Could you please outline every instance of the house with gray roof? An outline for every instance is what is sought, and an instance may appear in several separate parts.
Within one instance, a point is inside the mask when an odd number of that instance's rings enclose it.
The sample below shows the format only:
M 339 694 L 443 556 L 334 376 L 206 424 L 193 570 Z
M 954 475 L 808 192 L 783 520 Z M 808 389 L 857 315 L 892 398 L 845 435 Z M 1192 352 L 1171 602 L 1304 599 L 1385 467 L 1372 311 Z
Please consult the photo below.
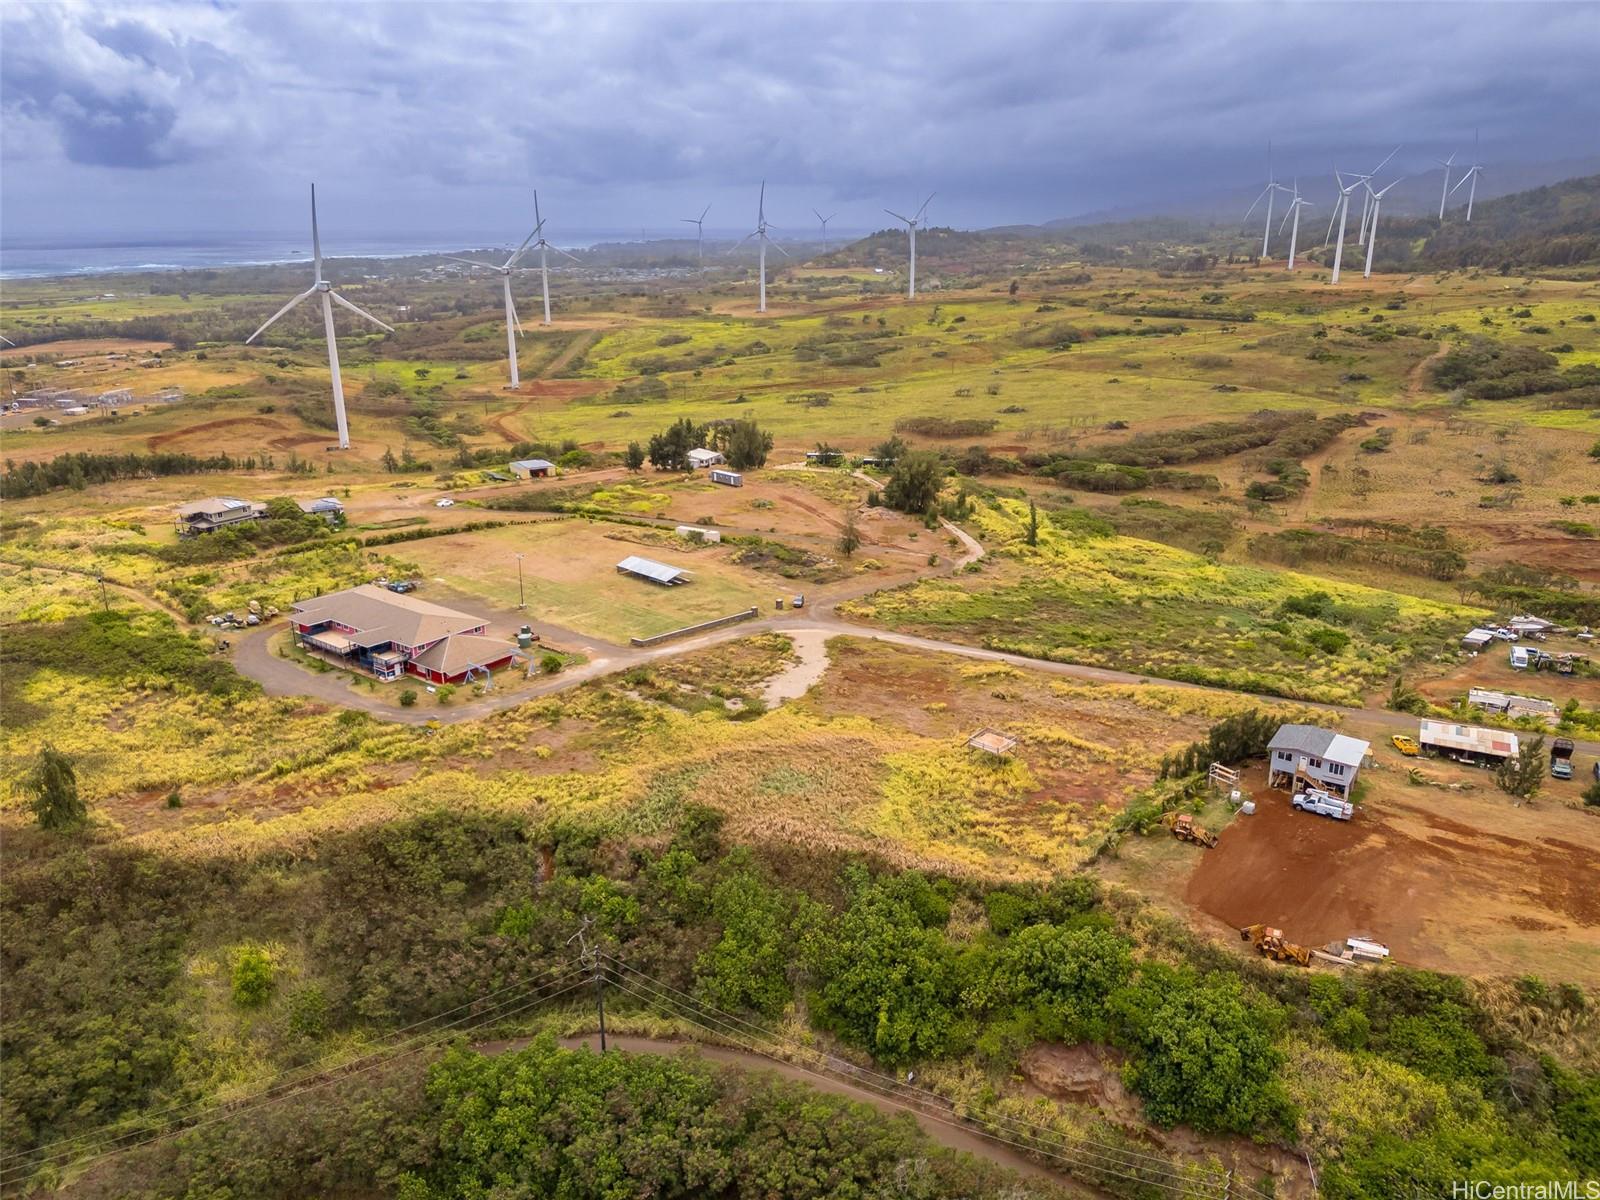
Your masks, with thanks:
M 386 681 L 410 674 L 437 684 L 456 684 L 472 678 L 484 678 L 513 659 L 516 649 L 510 642 L 486 636 L 488 624 L 481 618 L 368 584 L 293 604 L 290 624 L 301 647 L 346 668 L 363 671 Z
M 193 501 L 178 507 L 176 521 L 178 533 L 182 536 L 213 532 L 220 528 L 260 519 L 266 514 L 266 505 L 260 502 L 220 496 Z
M 1270 787 L 1292 789 L 1300 779 L 1341 798 L 1348 797 L 1371 745 L 1367 742 L 1315 726 L 1286 723 L 1280 727 L 1268 745 Z

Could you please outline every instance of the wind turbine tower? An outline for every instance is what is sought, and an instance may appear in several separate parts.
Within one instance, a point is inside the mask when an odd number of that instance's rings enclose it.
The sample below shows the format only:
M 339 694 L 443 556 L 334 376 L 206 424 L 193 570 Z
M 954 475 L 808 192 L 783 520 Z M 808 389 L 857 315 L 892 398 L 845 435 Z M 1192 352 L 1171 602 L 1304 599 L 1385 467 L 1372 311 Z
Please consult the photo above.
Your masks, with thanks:
M 1292 197 L 1289 207 L 1280 226 L 1280 235 L 1282 231 L 1282 225 L 1291 223 L 1291 237 L 1285 269 L 1292 272 L 1295 268 L 1300 208 L 1310 206 L 1310 202 L 1304 200 L 1298 190 L 1298 182 L 1296 178 L 1291 195 Z
M 680 218 L 680 222 L 696 224 L 697 230 L 697 257 L 700 273 L 704 273 L 703 246 L 703 222 L 712 205 L 708 204 L 698 218 Z
M 764 213 L 764 180 L 761 185 L 758 203 L 758 222 L 755 230 L 741 239 L 729 253 L 733 253 L 746 242 L 752 239 L 757 239 L 758 249 L 759 299 L 757 312 L 762 314 L 766 313 L 766 273 L 765 269 L 766 249 L 769 244 L 785 256 L 789 257 L 786 250 L 768 237 L 768 227 Z
M 816 215 L 821 225 L 822 237 L 822 252 L 824 256 L 828 253 L 827 228 L 827 223 L 836 217 L 837 213 L 824 217 L 817 210 L 813 209 L 814 215 Z
M 916 294 L 916 235 L 918 227 L 924 217 L 926 209 L 936 193 L 931 193 L 913 217 L 906 217 L 891 210 L 884 211 L 907 225 L 909 237 L 909 256 L 908 299 L 914 299 Z
M 1363 196 L 1363 207 L 1358 241 L 1358 245 L 1365 245 L 1368 238 L 1368 229 L 1371 205 L 1371 189 L 1367 188 Z M 1364 183 L 1374 178 L 1398 152 L 1401 147 L 1397 145 L 1374 170 L 1361 177 Z
M 245 341 L 251 343 L 288 312 L 313 295 L 320 295 L 330 370 L 339 449 L 349 449 L 350 443 L 339 362 L 332 306 L 337 303 L 390 333 L 396 332 L 391 327 L 344 298 L 323 277 L 322 262 L 315 201 L 315 186 L 311 185 L 311 208 L 314 260 L 314 279 L 311 287 L 288 302 Z
M 537 189 L 534 193 L 536 223 L 534 234 L 538 237 L 534 245 L 540 250 L 540 264 L 543 307 L 543 324 L 547 326 L 552 325 L 548 277 L 548 251 L 552 249 L 575 263 L 581 262 L 576 257 L 558 247 L 551 246 L 542 233 L 544 222 L 540 215 Z
M 1473 160 L 1472 164 L 1457 183 L 1451 194 L 1465 184 L 1469 186 L 1469 194 L 1466 213 L 1466 221 L 1470 224 L 1475 193 L 1476 180 L 1482 169 L 1479 158 L 1478 145 L 1478 134 L 1475 129 Z
M 1439 219 L 1442 223 L 1447 199 L 1450 193 L 1450 173 L 1456 154 L 1452 153 L 1446 160 L 1436 160 L 1444 170 L 1444 178 L 1439 209 Z
M 1332 268 L 1330 284 L 1335 285 L 1339 282 L 1346 229 L 1350 194 L 1356 187 L 1366 182 L 1366 177 L 1357 177 L 1354 181 L 1347 185 L 1337 170 L 1335 170 L 1336 181 L 1340 191 L 1336 204 L 1338 223 L 1338 240 Z
M 1369 194 L 1372 202 L 1371 223 L 1369 228 L 1363 279 L 1370 279 L 1376 239 L 1378 219 L 1383 196 L 1402 180 L 1396 180 L 1374 192 L 1369 181 L 1362 184 Z
M 1272 170 L 1271 143 L 1268 143 L 1268 181 L 1262 192 L 1255 199 L 1243 218 L 1246 223 L 1263 198 L 1267 201 L 1261 258 L 1267 259 L 1275 193 L 1279 191 L 1289 193 L 1288 189 L 1277 183 Z
M 517 390 L 520 386 L 517 352 L 515 338 L 524 334 L 513 301 L 510 279 L 513 271 L 538 231 L 537 227 L 504 263 L 499 266 L 449 255 L 441 256 L 449 260 L 498 273 L 502 276 L 503 284 L 509 370 L 508 390 Z

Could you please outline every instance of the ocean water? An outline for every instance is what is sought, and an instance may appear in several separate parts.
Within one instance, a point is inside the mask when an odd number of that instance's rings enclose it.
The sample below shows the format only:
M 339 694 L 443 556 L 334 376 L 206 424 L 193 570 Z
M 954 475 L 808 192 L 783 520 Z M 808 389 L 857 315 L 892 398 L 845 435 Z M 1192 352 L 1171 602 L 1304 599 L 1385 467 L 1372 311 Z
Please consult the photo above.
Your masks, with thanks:
M 162 237 L 93 240 L 69 237 L 0 237 L 0 279 L 78 276 L 144 271 L 169 271 L 305 261 L 312 257 L 308 232 L 283 234 Z M 443 253 L 461 253 L 464 249 L 503 246 L 504 238 L 490 233 L 453 232 L 427 235 L 385 235 L 352 239 L 344 236 L 324 239 L 328 258 L 384 258 Z M 677 231 L 633 231 L 575 231 L 552 241 L 568 249 L 581 249 L 605 242 L 636 242 L 644 238 L 683 238 Z

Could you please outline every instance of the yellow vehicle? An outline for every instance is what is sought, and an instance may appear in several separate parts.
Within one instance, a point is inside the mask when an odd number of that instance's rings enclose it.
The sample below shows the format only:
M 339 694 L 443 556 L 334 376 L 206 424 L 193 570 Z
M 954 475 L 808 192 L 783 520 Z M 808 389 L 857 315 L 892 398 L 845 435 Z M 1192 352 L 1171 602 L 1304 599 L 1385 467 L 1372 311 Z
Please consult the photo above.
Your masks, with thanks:
M 1392 736 L 1391 740 L 1394 746 L 1404 755 L 1410 757 L 1418 756 L 1420 752 L 1419 743 L 1414 739 L 1405 735 L 1397 734 Z

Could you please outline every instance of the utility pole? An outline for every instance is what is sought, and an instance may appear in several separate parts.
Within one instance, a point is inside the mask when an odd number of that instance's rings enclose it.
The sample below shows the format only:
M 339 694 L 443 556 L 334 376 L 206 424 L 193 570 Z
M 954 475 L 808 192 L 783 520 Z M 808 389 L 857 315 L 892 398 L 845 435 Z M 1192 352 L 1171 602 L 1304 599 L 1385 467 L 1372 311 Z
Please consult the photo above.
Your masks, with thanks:
M 519 610 L 526 610 L 525 595 L 523 577 L 523 553 L 516 553 L 515 557 L 517 561 L 519 584 Z
M 109 604 L 105 579 L 102 573 L 97 577 L 99 583 L 102 601 L 103 611 L 109 613 Z
M 577 941 L 580 949 L 580 963 L 593 971 L 598 1019 L 600 1052 L 604 1055 L 607 1051 L 604 1002 L 604 979 L 601 957 L 597 946 L 591 946 L 588 935 L 593 923 L 592 916 L 585 916 L 578 930 L 568 942 Z

